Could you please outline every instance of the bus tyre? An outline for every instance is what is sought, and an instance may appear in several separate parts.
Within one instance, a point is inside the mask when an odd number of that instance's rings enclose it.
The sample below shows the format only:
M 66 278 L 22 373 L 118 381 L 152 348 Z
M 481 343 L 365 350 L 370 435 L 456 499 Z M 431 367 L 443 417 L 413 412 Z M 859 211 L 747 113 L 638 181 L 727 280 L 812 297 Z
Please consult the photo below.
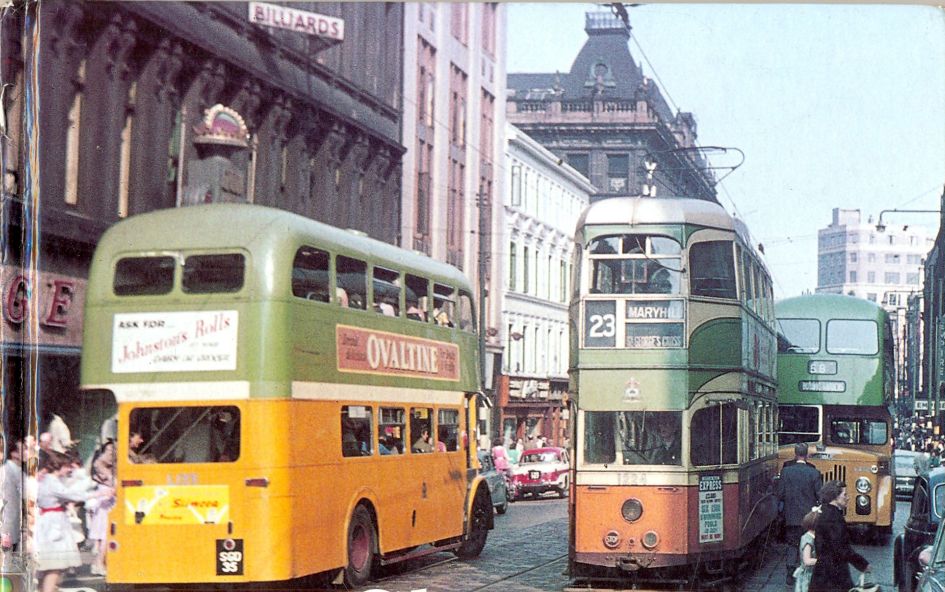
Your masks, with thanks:
M 366 583 L 370 578 L 374 562 L 375 532 L 370 513 L 365 507 L 359 505 L 355 510 L 350 521 L 347 540 L 348 562 L 344 572 L 344 581 L 350 587 L 357 587 Z
M 489 519 L 493 511 L 492 503 L 481 487 L 477 493 L 471 510 L 469 530 L 467 538 L 454 552 L 459 559 L 471 559 L 479 556 L 486 543 L 489 526 Z

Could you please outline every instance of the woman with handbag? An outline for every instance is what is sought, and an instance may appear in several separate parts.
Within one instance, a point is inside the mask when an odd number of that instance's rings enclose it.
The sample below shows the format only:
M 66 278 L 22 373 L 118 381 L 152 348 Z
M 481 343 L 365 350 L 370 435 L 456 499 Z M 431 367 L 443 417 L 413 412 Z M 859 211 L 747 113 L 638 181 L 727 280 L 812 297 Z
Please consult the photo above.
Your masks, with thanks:
M 844 515 L 849 500 L 844 482 L 836 481 L 827 481 L 820 490 L 821 513 L 816 522 L 815 531 L 815 546 L 817 561 L 814 566 L 809 587 L 809 592 L 846 592 L 854 586 L 847 565 L 851 564 L 861 572 L 870 572 L 870 567 L 868 561 L 852 549 Z

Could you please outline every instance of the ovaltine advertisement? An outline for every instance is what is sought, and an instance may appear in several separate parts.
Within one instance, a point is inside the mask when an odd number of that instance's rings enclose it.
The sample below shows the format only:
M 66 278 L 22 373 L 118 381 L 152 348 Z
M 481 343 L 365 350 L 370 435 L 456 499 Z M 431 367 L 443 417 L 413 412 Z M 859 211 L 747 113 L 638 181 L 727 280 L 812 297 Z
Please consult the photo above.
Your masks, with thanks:
M 459 347 L 454 344 L 347 326 L 336 325 L 337 359 L 338 370 L 344 372 L 381 374 L 453 381 L 459 381 Z
M 232 310 L 216 311 L 115 314 L 113 328 L 112 369 L 113 373 L 235 370 L 237 364 L 238 312 Z

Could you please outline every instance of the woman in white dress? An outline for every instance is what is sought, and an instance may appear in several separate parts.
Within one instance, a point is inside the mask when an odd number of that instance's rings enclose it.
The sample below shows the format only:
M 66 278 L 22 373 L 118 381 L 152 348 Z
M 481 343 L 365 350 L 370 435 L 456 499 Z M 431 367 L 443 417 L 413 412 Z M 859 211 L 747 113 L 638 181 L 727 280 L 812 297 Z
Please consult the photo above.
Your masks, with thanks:
M 71 567 L 77 567 L 83 564 L 66 509 L 68 503 L 86 501 L 90 496 L 88 479 L 70 485 L 67 480 L 75 467 L 74 461 L 62 454 L 50 452 L 42 456 L 37 479 L 37 501 L 38 515 L 36 519 L 34 546 L 36 557 L 36 569 L 39 574 L 42 592 L 55 592 L 61 580 L 63 571 Z

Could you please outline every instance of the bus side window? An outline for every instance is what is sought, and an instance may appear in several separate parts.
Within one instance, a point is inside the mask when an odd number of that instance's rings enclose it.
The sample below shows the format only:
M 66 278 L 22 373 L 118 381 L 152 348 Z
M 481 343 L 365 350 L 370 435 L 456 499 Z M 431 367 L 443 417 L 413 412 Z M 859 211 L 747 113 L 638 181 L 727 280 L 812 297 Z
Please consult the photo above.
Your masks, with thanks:
M 455 316 L 454 312 L 455 304 L 453 297 L 454 292 L 452 287 L 436 283 L 434 286 L 434 320 L 438 325 L 452 327 Z
M 379 419 L 378 448 L 381 455 L 395 455 L 404 453 L 405 412 L 403 408 L 393 408 L 381 407 L 379 411 Z
M 439 409 L 438 411 L 436 451 L 440 452 L 453 451 L 459 450 L 458 438 L 459 434 L 459 411 L 455 409 Z
M 364 406 L 343 406 L 341 412 L 341 441 L 342 453 L 343 457 L 362 456 L 370 456 L 373 452 L 372 408 Z
M 425 278 L 408 274 L 405 276 L 406 290 L 405 298 L 406 314 L 407 318 L 415 321 L 426 322 L 428 315 L 427 307 L 429 300 L 429 281 Z
M 367 264 L 363 261 L 339 255 L 336 259 L 336 280 L 337 286 L 346 292 L 348 300 L 348 307 L 364 310 L 367 300 L 366 280 L 367 272 Z
M 386 316 L 399 316 L 400 304 L 400 273 L 379 267 L 373 267 L 373 307 L 375 311 Z
M 433 425 L 432 427 L 433 411 L 431 408 L 412 408 L 410 422 L 410 436 L 413 440 L 411 447 L 411 452 L 416 453 L 429 453 L 434 451 L 434 446 L 432 433 Z
M 298 249 L 293 262 L 292 277 L 292 294 L 297 297 L 324 302 L 329 302 L 330 291 L 329 286 L 329 255 L 326 251 L 304 246 Z

